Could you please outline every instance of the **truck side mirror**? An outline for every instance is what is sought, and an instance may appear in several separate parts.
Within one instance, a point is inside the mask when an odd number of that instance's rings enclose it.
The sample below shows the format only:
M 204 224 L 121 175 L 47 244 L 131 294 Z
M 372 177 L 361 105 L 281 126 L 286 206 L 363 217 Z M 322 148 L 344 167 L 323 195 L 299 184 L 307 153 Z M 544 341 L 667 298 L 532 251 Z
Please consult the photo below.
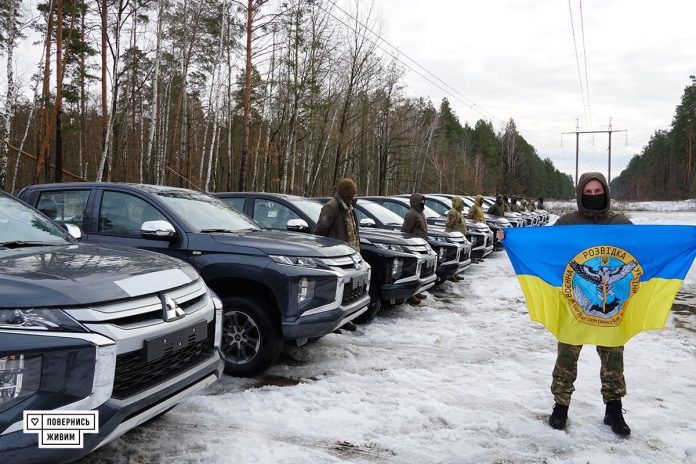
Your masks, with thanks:
M 153 240 L 157 240 L 172 241 L 178 236 L 172 224 L 167 221 L 161 220 L 156 220 L 154 221 L 146 221 L 141 226 L 140 233 L 142 238 Z
M 376 222 L 371 218 L 364 218 L 360 220 L 360 227 L 374 227 L 376 226 Z
M 72 237 L 77 240 L 81 240 L 83 237 L 82 231 L 81 231 L 80 227 L 79 227 L 75 225 L 66 223 L 64 226 L 65 229 L 68 233 Z
M 308 223 L 303 219 L 291 219 L 287 222 L 286 227 L 288 231 L 303 232 L 309 232 L 310 230 Z

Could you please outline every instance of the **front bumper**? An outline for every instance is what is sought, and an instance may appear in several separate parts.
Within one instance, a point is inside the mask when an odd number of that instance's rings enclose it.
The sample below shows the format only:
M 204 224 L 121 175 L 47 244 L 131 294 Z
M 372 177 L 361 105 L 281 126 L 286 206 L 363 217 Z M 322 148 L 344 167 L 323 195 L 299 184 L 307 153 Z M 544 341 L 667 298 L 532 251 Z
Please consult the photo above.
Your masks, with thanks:
M 382 300 L 387 301 L 393 304 L 404 301 L 415 294 L 420 293 L 429 289 L 434 285 L 437 278 L 436 272 L 430 272 L 426 275 L 422 275 L 425 268 L 431 268 L 435 269 L 437 265 L 437 258 L 434 255 L 426 257 L 418 257 L 417 270 L 416 274 L 410 277 L 398 280 L 390 284 L 386 284 L 381 287 L 382 293 Z
M 58 449 L 38 448 L 38 435 L 34 433 L 23 433 L 21 422 L 10 425 L 0 436 L 0 462 L 15 463 L 59 463 L 70 462 L 81 458 L 103 445 L 181 402 L 186 397 L 217 381 L 222 374 L 224 365 L 216 349 L 213 354 L 205 360 L 170 379 L 122 400 L 111 398 L 93 410 L 99 411 L 99 432 L 95 434 L 84 434 L 84 448 Z M 63 411 L 81 410 L 79 403 L 58 408 Z
M 352 270 L 332 271 L 337 277 L 336 293 L 333 301 L 326 305 L 306 310 L 296 319 L 288 320 L 283 320 L 282 325 L 283 334 L 286 339 L 300 339 L 321 337 L 332 332 L 346 323 L 356 318 L 367 311 L 370 300 L 369 290 L 371 275 L 371 268 L 366 262 L 361 268 Z M 366 286 L 360 290 L 361 296 L 346 301 L 343 295 L 356 290 L 349 287 L 355 278 L 366 282 Z

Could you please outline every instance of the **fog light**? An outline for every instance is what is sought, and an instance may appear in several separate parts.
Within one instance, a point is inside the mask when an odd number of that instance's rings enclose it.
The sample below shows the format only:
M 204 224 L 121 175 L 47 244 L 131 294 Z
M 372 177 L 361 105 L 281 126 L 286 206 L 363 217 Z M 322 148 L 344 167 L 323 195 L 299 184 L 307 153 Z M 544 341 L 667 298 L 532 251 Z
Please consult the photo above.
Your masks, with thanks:
M 396 278 L 402 273 L 403 267 L 403 260 L 399 258 L 395 258 L 392 262 L 392 266 L 391 271 L 392 278 Z
M 297 298 L 298 306 L 310 300 L 314 297 L 315 281 L 305 278 L 301 278 L 298 283 L 298 291 Z
M 4 411 L 20 401 L 36 392 L 39 388 L 42 368 L 42 360 L 40 355 L 31 356 L 22 354 L 14 354 L 0 357 L 0 412 Z

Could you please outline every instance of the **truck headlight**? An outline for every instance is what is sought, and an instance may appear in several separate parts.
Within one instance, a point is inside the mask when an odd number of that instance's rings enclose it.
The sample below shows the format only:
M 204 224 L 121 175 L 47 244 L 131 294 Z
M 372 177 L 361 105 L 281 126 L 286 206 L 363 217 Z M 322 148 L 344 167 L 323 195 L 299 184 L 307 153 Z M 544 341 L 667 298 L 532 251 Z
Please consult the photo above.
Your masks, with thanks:
M 38 309 L 30 308 L 28 309 L 0 309 L 0 329 L 13 329 L 28 330 L 51 331 L 82 332 L 88 332 L 84 327 L 60 309 Z
M 325 269 L 326 267 L 319 260 L 309 257 L 295 257 L 291 256 L 269 255 L 270 258 L 275 262 L 279 264 L 312 268 L 316 268 Z
M 447 251 L 445 247 L 440 247 L 438 254 L 438 259 L 440 260 L 444 260 L 446 254 L 446 250 Z
M 0 412 L 4 411 L 36 392 L 39 388 L 42 369 L 42 359 L 40 355 L 11 354 L 13 355 L 0 356 Z
M 404 252 L 404 248 L 400 245 L 396 244 L 391 244 L 379 243 L 373 242 L 375 246 L 382 249 L 389 250 L 397 252 Z
M 213 291 L 209 289 L 209 294 L 213 303 L 214 308 L 215 312 L 215 325 L 214 346 L 216 349 L 220 347 L 222 339 L 223 317 L 223 304 L 220 298 Z

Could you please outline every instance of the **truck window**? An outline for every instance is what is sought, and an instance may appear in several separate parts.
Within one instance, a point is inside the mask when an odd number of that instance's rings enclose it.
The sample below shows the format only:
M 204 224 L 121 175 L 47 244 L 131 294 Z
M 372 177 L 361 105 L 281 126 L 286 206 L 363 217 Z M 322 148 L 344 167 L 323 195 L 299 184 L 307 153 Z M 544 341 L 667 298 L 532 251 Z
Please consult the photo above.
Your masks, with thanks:
M 398 215 L 402 217 L 405 217 L 408 212 L 409 208 L 408 208 L 404 206 L 399 203 L 389 201 L 385 201 L 383 204 L 385 207 Z
M 139 237 L 142 224 L 147 221 L 162 220 L 167 220 L 163 215 L 147 202 L 139 198 L 129 194 L 119 192 L 107 191 L 103 194 L 100 208 L 98 226 L 98 231 L 105 233 L 116 235 L 135 236 Z
M 292 219 L 300 219 L 300 216 L 295 213 L 289 208 L 275 201 L 264 199 L 255 199 L 254 204 L 253 219 L 255 220 L 265 227 L 270 229 L 283 230 L 287 230 L 287 222 Z
M 89 190 L 75 190 L 73 191 L 63 191 L 41 192 L 38 200 L 37 209 L 50 218 L 61 224 L 73 224 L 83 229 L 84 216 L 90 192 Z
M 226 197 L 222 198 L 219 198 L 223 201 L 228 205 L 237 211 L 243 213 L 245 201 L 245 197 Z

